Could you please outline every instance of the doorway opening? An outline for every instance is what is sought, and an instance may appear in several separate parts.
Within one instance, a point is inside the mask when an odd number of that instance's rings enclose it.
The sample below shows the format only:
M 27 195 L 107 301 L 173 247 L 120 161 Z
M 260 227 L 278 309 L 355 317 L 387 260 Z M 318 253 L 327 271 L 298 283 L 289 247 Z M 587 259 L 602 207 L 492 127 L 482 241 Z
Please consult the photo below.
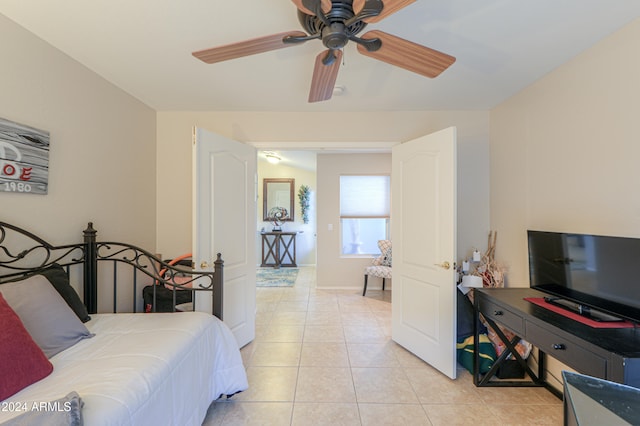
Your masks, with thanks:
M 256 241 L 257 277 L 256 282 L 257 286 L 292 286 L 303 267 L 305 276 L 313 275 L 312 279 L 314 283 L 317 259 L 317 226 L 316 217 L 317 171 L 316 152 L 308 151 L 263 149 L 258 151 L 257 174 L 257 189 L 258 195 L 256 225 L 257 232 Z

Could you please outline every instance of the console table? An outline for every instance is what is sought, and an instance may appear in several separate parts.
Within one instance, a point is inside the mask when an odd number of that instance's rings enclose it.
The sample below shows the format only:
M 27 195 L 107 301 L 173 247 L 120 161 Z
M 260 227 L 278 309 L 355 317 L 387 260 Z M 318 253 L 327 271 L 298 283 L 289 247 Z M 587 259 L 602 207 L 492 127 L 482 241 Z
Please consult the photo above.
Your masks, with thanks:
M 640 328 L 594 328 L 529 302 L 523 299 L 545 297 L 544 293 L 528 288 L 480 288 L 474 290 L 475 326 L 475 342 L 479 341 L 480 315 L 484 317 L 487 322 L 504 342 L 507 348 L 485 375 L 479 374 L 479 358 L 478 345 L 474 346 L 474 385 L 479 386 L 545 386 L 553 391 L 546 383 L 544 365 L 545 353 L 581 373 L 615 382 L 640 388 Z M 492 380 L 498 369 L 510 353 L 525 370 L 530 380 L 526 381 Z M 521 337 L 539 349 L 539 367 L 537 372 L 532 371 L 514 348 Z M 498 323 L 517 335 L 510 342 L 499 329 Z
M 296 238 L 297 232 L 262 232 L 262 267 L 297 267 L 296 260 Z

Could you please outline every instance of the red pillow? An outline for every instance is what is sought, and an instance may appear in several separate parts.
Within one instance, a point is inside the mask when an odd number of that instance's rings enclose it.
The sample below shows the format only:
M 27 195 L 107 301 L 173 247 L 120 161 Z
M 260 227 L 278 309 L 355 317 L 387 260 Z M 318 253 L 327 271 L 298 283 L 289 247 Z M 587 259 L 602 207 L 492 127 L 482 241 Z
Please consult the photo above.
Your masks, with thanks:
M 53 366 L 27 331 L 18 316 L 12 309 L 0 292 L 0 361 L 0 378 L 0 401 L 13 395 L 29 385 L 38 381 L 49 375 L 53 370 Z

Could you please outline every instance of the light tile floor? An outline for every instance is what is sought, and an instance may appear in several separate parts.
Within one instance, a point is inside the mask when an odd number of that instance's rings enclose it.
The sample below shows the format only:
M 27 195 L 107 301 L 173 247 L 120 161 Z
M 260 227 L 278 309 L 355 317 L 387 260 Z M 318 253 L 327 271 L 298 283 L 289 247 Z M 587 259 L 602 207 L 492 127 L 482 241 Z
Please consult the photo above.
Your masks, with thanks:
M 249 381 L 250 389 L 228 400 L 219 400 L 212 404 L 203 425 L 448 425 L 558 425 L 562 423 L 562 402 L 544 388 L 475 388 L 470 373 L 459 367 L 457 380 L 452 381 L 395 343 L 391 339 L 391 291 L 368 291 L 364 298 L 359 291 L 338 291 L 315 289 L 315 268 L 300 268 L 299 276 L 293 288 L 257 288 L 256 340 L 241 350 Z

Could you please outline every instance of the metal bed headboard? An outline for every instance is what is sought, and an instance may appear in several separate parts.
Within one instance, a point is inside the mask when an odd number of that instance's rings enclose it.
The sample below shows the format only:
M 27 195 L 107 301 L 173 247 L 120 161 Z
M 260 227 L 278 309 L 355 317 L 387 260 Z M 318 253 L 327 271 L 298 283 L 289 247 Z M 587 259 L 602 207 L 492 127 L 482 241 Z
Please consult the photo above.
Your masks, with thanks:
M 0 221 L 0 283 L 28 276 L 55 264 L 62 266 L 68 274 L 82 277 L 83 299 L 89 313 L 96 313 L 98 309 L 98 293 L 99 285 L 107 286 L 105 275 L 110 275 L 113 296 L 113 312 L 119 312 L 118 294 L 119 280 L 126 279 L 133 290 L 133 303 L 131 311 L 138 312 L 138 301 L 144 285 L 153 284 L 154 311 L 155 309 L 156 288 L 163 286 L 172 290 L 174 311 L 177 291 L 192 291 L 193 297 L 197 294 L 210 292 L 212 299 L 212 314 L 223 320 L 223 269 L 224 263 L 219 252 L 214 263 L 214 271 L 195 271 L 180 265 L 171 265 L 146 250 L 130 244 L 118 242 L 97 242 L 97 232 L 90 221 L 83 233 L 83 242 L 79 243 L 57 246 L 51 244 L 30 232 L 16 226 Z M 110 264 L 111 273 L 103 274 L 99 265 Z

